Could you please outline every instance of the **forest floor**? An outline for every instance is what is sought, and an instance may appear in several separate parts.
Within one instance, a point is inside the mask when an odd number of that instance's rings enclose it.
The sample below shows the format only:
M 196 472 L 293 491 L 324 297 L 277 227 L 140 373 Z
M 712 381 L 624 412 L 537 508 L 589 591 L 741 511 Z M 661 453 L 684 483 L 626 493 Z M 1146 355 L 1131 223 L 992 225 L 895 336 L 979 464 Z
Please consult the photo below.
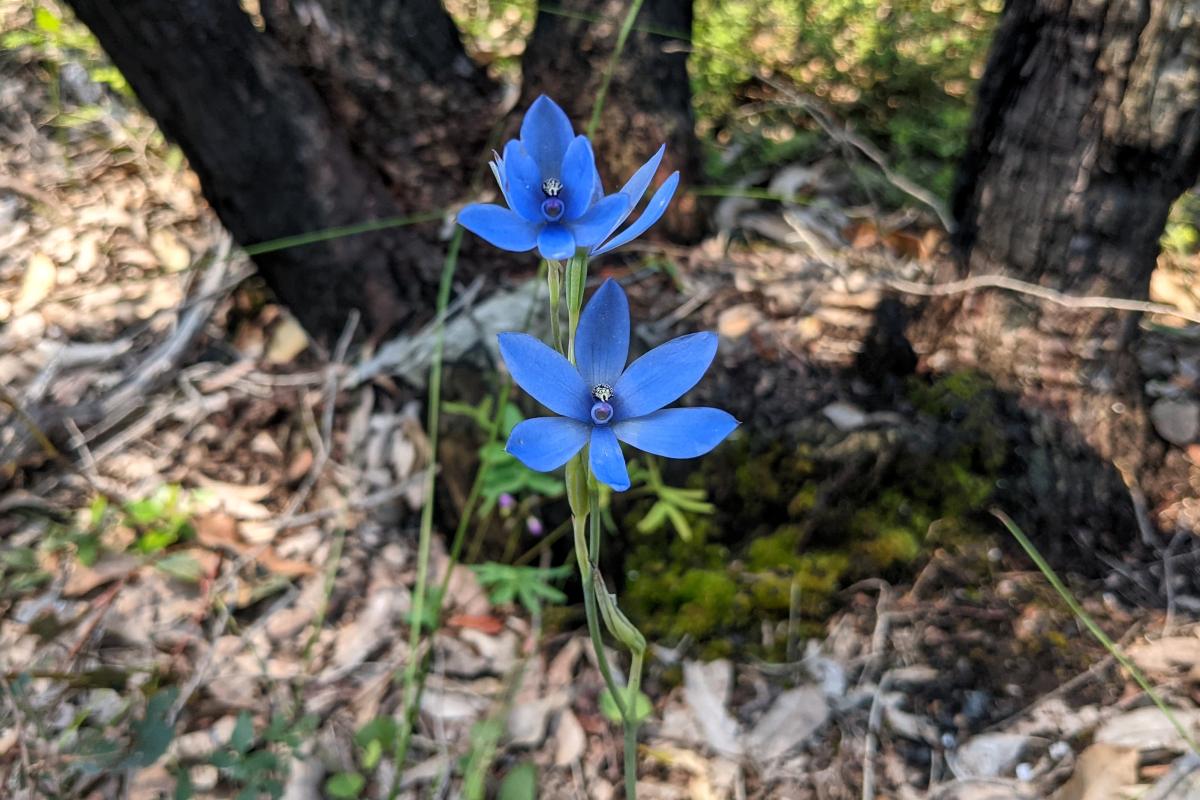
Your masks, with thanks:
M 52 99 L 38 70 L 6 62 L 0 76 L 0 487 L 0 796 L 23 798 L 253 797 L 280 792 L 290 800 L 387 796 L 401 692 L 393 677 L 408 661 L 417 528 L 431 452 L 422 399 L 429 362 L 429 330 L 377 347 L 323 351 L 271 300 L 203 202 L 195 177 L 140 110 L 100 93 L 87 75 L 58 75 L 63 96 Z M 655 646 L 645 685 L 654 707 L 642 734 L 640 798 L 1185 798 L 1200 792 L 1200 757 L 1120 662 L 1099 645 L 1012 543 L 996 538 L 955 541 L 923 551 L 907 570 L 835 587 L 818 625 L 784 628 L 786 658 L 701 658 L 705 643 L 679 637 Z M 711 394 L 742 392 L 732 403 L 768 428 L 810 393 L 836 441 L 895 424 L 896 410 L 861 407 L 823 379 L 853 368 L 883 296 L 929 283 L 944 238 L 928 208 L 890 213 L 846 203 L 842 148 L 831 143 L 829 159 L 784 168 L 761 180 L 776 194 L 806 196 L 803 204 L 728 199 L 715 210 L 719 233 L 694 248 L 646 247 L 667 270 L 629 259 L 607 269 L 626 283 L 644 321 L 635 332 L 646 345 L 689 329 L 716 328 L 723 338 Z M 453 567 L 411 753 L 399 779 L 401 797 L 454 796 L 474 777 L 521 798 L 521 780 L 535 781 L 543 798 L 619 797 L 621 741 L 597 701 L 601 685 L 577 611 L 545 599 L 531 609 L 504 599 L 468 565 Z M 1194 592 L 1196 541 L 1187 533 L 1156 549 L 1095 554 L 1110 570 L 1069 581 L 1081 604 L 1128 653 L 1194 740 L 1200 725 L 1200 601 Z M 1193 420 L 1200 351 L 1184 320 L 1157 314 L 1141 345 L 1161 433 L 1199 464 Z M 494 330 L 523 327 L 534 285 L 514 278 L 490 287 L 460 286 L 451 325 L 452 386 L 487 383 Z M 433 580 L 447 572 L 446 543 L 465 501 L 478 440 L 459 415 L 445 429 Z M 528 520 L 558 508 L 540 501 L 494 522 L 479 548 L 505 547 L 509 561 L 552 567 L 563 552 L 527 532 Z M 1185 289 L 1194 264 L 1164 258 L 1155 297 L 1193 318 L 1200 307 Z M 1183 490 L 1175 517 L 1194 516 L 1200 500 Z M 780 631 L 763 624 L 763 647 Z

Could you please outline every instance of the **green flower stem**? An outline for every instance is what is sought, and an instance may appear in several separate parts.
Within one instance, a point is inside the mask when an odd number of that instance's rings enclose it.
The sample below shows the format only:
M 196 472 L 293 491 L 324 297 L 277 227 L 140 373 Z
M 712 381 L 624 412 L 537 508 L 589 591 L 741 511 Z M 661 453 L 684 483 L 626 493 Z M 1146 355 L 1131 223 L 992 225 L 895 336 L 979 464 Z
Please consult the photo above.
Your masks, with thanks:
M 588 522 L 588 516 L 573 515 L 575 549 L 583 586 L 587 623 L 600 672 L 623 720 L 629 719 L 629 711 L 621 690 L 614 677 L 604 648 L 592 574 L 594 562 L 585 539 L 584 529 Z M 593 488 L 591 506 L 594 510 L 590 514 L 594 531 L 592 539 L 598 539 L 599 516 L 597 497 L 599 492 Z
M 640 721 L 637 710 L 644 656 L 644 651 L 633 651 L 630 670 L 627 705 L 632 712 L 624 715 L 624 769 L 627 798 L 636 798 L 637 766 L 637 738 Z
M 556 350 L 563 353 L 563 345 L 561 333 L 561 324 L 559 311 L 562 291 L 563 273 L 563 266 L 560 262 L 552 260 L 547 262 L 547 280 L 549 292 L 551 333 L 552 343 Z

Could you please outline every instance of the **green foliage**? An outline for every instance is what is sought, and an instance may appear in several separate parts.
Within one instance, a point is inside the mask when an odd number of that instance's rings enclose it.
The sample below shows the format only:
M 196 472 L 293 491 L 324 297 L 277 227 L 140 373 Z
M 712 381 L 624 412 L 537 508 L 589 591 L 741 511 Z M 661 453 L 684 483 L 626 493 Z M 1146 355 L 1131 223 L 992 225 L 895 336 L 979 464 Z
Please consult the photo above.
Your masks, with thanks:
M 188 495 L 178 484 L 169 484 L 161 487 L 148 497 L 126 503 L 123 507 L 124 522 L 139 532 L 135 547 L 144 554 L 155 554 L 183 539 L 192 537 L 194 533 L 190 523 L 192 504 Z
M 337 800 L 354 800 L 360 796 L 365 786 L 366 780 L 362 775 L 356 772 L 339 772 L 328 778 L 325 784 L 325 793 Z
M 564 579 L 573 573 L 572 565 L 568 564 L 549 569 L 527 566 L 515 566 L 490 562 L 471 567 L 484 587 L 488 590 L 490 602 L 494 605 L 503 605 L 517 600 L 531 614 L 540 614 L 542 601 L 560 605 L 566 601 L 566 595 L 550 583 Z
M 228 741 L 210 756 L 210 763 L 218 768 L 224 778 L 239 789 L 235 800 L 257 800 L 262 797 L 281 798 L 286 780 L 290 757 L 315 730 L 318 720 L 312 715 L 293 720 L 283 716 L 275 716 L 261 734 L 256 735 L 252 716 L 247 712 L 241 712 Z
M 175 735 L 171 710 L 180 693 L 177 687 L 168 687 L 152 693 L 147 700 L 144 714 L 129 726 L 127 736 L 118 738 L 102 726 L 85 725 L 86 719 L 82 719 L 74 750 L 76 768 L 85 775 L 90 774 L 148 767 L 157 762 L 166 752 Z
M 497 794 L 497 800 L 537 800 L 537 784 L 538 774 L 536 765 L 529 762 L 522 762 L 514 767 L 507 773 L 502 781 Z
M 479 451 L 480 463 L 487 468 L 481 490 L 484 500 L 479 509 L 479 515 L 486 515 L 494 508 L 501 495 L 506 493 L 517 497 L 529 493 L 551 498 L 556 498 L 564 494 L 565 488 L 562 478 L 557 475 L 533 471 L 526 467 L 517 459 L 506 452 L 502 442 L 491 441 L 484 444 Z M 490 432 L 492 423 L 493 400 L 486 396 L 478 405 L 444 402 L 443 407 L 447 413 L 466 417 L 474 421 L 482 432 Z M 499 431 L 502 441 L 506 441 L 511 430 L 525 418 L 515 404 L 507 403 L 504 407 Z
M 96 39 L 84 25 L 65 15 L 57 4 L 41 2 L 34 7 L 29 23 L 0 34 L 0 48 L 11 51 L 28 49 L 40 61 L 55 72 L 63 65 L 70 62 L 77 63 L 85 69 L 90 80 L 132 100 L 133 93 L 124 77 L 108 60 Z
M 600 692 L 598 699 L 600 712 L 613 724 L 621 724 L 623 720 L 618 707 L 610 691 L 606 688 Z M 637 721 L 641 722 L 648 718 L 653 712 L 653 706 L 649 697 L 643 692 L 639 691 L 633 709 L 633 714 Z
M 505 731 L 504 719 L 497 715 L 493 715 L 472 725 L 470 732 L 470 748 L 463 762 L 463 783 L 462 796 L 468 800 L 483 800 L 486 792 L 486 776 L 495 757 L 499 742 Z
M 706 500 L 707 492 L 701 488 L 679 488 L 665 485 L 653 456 L 645 456 L 646 467 L 641 467 L 639 462 L 632 462 L 629 471 L 632 486 L 644 482 L 647 488 L 655 497 L 654 503 L 637 525 L 637 530 L 642 533 L 656 533 L 669 521 L 682 540 L 691 541 L 692 529 L 686 514 L 712 515 L 716 508 Z
M 750 0 L 736 3 L 719 0 L 697 0 L 691 66 L 694 98 L 701 130 L 715 132 L 719 146 L 735 145 L 744 153 L 726 178 L 740 176 L 767 163 L 780 163 L 800 157 L 814 143 L 801 135 L 807 123 L 800 109 L 767 106 L 750 115 L 742 113 L 742 104 L 762 96 L 748 89 L 753 75 L 771 73 L 817 98 L 854 129 L 884 148 L 896 168 L 944 195 L 950 190 L 956 160 L 962 150 L 971 110 L 970 88 L 981 73 L 990 36 L 1001 9 L 1000 0 L 947 0 L 934 4 L 913 0 L 882 3 L 877 0 Z
M 359 762 L 363 768 L 370 771 L 377 767 L 384 753 L 390 752 L 394 749 L 398 733 L 398 724 L 393 717 L 378 717 L 365 724 L 356 734 L 355 741 L 361 750 Z

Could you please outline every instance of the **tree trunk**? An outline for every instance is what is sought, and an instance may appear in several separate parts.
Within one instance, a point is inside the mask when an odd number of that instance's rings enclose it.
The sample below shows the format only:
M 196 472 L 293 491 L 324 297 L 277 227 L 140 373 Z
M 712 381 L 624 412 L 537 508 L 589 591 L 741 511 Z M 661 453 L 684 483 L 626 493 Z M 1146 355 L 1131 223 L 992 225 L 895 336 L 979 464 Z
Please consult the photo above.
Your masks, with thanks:
M 961 226 L 957 239 L 975 272 L 1002 264 L 1009 275 L 1079 293 L 1145 297 L 1169 208 L 1178 196 L 1196 182 L 1200 164 L 1200 6 L 1186 0 L 1118 1 L 1085 4 L 1066 0 L 1013 0 L 1004 14 L 980 88 L 974 128 L 952 204 Z
M 273 40 L 258 33 L 235 0 L 69 0 L 81 20 L 89 26 L 167 136 L 178 143 L 199 176 L 206 197 L 237 242 L 245 244 L 393 215 L 401 212 L 376 172 L 355 156 L 318 95 Z M 442 250 L 407 229 L 393 229 L 263 254 L 254 260 L 269 286 L 311 334 L 328 342 L 339 334 L 351 309 L 362 311 L 366 332 L 381 332 L 430 304 Z
M 1063 0 L 1009 0 L 980 87 L 974 126 L 953 199 L 962 262 L 971 274 L 999 273 L 1074 294 L 1146 298 L 1168 211 L 1173 200 L 1195 182 L 1200 168 L 1200 13 L 1194 0 L 1112 0 L 1088 4 Z M 919 329 L 939 352 L 925 360 L 935 368 L 950 363 L 978 365 L 1022 400 L 1038 421 L 1027 453 L 1033 503 L 1041 507 L 1037 522 L 1059 528 L 1080 523 L 1093 528 L 1118 491 L 1125 523 L 1130 521 L 1127 485 L 1145 481 L 1164 453 L 1147 420 L 1132 344 L 1137 320 L 1113 311 L 1069 311 L 1025 297 L 993 292 L 935 305 Z
M 645 0 L 613 76 L 595 139 L 597 159 L 607 190 L 616 190 L 664 141 L 668 151 L 659 172 L 659 179 L 679 169 L 684 188 L 699 181 L 701 166 L 699 145 L 694 132 L 686 49 L 692 33 L 693 10 L 691 0 Z M 612 55 L 628 6 L 624 0 L 570 0 L 541 3 L 533 32 L 522 60 L 524 79 L 521 107 L 525 107 L 543 92 L 560 104 L 579 127 L 586 125 Z M 698 239 L 704 224 L 695 198 L 684 191 L 676 199 L 660 227 L 674 238 L 687 241 Z
M 465 52 L 457 29 L 438 0 L 311 0 L 302 4 L 286 0 L 263 0 L 261 7 L 269 35 L 284 45 L 299 70 L 313 83 L 363 160 L 380 170 L 400 207 L 406 214 L 444 208 L 464 196 L 473 178 L 486 173 L 487 144 L 496 116 L 495 85 Z

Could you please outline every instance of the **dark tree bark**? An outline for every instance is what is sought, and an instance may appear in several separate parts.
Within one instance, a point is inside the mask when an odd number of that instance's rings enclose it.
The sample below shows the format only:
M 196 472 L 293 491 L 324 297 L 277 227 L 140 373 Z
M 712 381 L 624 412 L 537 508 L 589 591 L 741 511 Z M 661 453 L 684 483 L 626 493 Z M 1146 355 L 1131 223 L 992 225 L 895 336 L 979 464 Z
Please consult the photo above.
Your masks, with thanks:
M 694 240 L 702 231 L 702 219 L 694 196 L 686 195 L 686 187 L 699 181 L 701 164 L 699 146 L 695 135 L 686 62 L 693 21 L 692 0 L 645 0 L 615 71 L 594 143 L 606 189 L 615 190 L 665 141 L 668 148 L 657 180 L 679 169 L 683 188 L 660 227 L 677 239 Z M 534 30 L 522 61 L 524 79 L 521 107 L 525 107 L 543 92 L 561 104 L 578 127 L 585 126 L 590 118 L 593 103 L 614 50 L 628 4 L 622 0 L 569 0 L 540 4 Z
M 303 4 L 285 0 L 263 0 L 261 7 L 269 35 L 284 45 L 297 67 L 316 87 L 358 154 L 382 172 L 399 206 L 407 213 L 441 208 L 461 198 L 486 161 L 486 146 L 496 118 L 495 85 L 465 52 L 458 30 L 438 0 L 312 0 Z
M 1170 204 L 1196 181 L 1200 165 L 1200 19 L 1184 0 L 1077 2 L 1070 0 L 1009 0 L 980 87 L 974 126 L 953 199 L 961 263 L 970 274 L 1000 273 L 1070 293 L 1145 298 Z M 1113 496 L 1129 497 L 1123 482 L 1150 486 L 1164 451 L 1148 423 L 1131 343 L 1137 320 L 1116 312 L 1067 310 L 1009 293 L 989 292 L 935 305 L 919 328 L 954 362 L 979 365 L 1023 400 L 1043 428 L 1029 444 L 1029 473 L 1041 523 L 1061 528 L 1113 507 Z M 1097 472 L 1094 466 L 1108 462 L 1117 469 Z
M 976 272 L 1001 263 L 1010 275 L 1080 293 L 1145 296 L 1170 205 L 1200 174 L 1200 20 L 1184 0 L 1111 0 L 1107 3 L 1084 3 L 1067 0 L 1013 0 L 1005 11 L 978 94 L 978 111 L 952 205 L 961 227 L 956 239 Z
M 312 85 L 293 67 L 280 44 L 256 31 L 235 0 L 70 0 L 77 14 L 91 29 L 169 138 L 178 143 L 199 176 L 206 197 L 239 244 L 246 244 L 399 214 L 404 209 L 392 198 L 378 172 L 353 153 L 346 138 Z M 412 229 L 393 229 L 264 254 L 254 259 L 269 286 L 311 334 L 327 341 L 339 335 L 352 308 L 363 312 L 365 331 L 380 333 L 414 313 L 427 313 L 444 248 L 433 241 L 433 232 L 414 233 Z M 440 81 L 449 92 L 455 77 L 447 72 Z

